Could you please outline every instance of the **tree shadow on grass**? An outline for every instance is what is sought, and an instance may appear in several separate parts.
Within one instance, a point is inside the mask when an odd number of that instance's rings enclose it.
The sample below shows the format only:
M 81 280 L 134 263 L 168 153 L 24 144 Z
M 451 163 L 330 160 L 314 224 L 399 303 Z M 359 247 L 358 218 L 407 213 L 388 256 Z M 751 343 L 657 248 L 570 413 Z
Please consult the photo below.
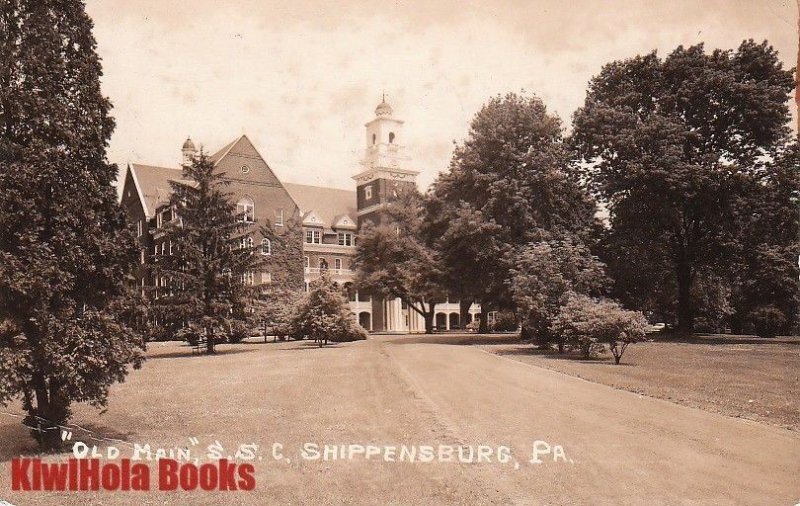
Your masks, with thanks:
M 110 427 L 93 423 L 64 423 L 65 431 L 69 433 L 69 439 L 65 441 L 63 446 L 59 452 L 51 453 L 42 453 L 31 435 L 31 430 L 22 424 L 20 418 L 18 423 L 11 423 L 0 425 L 0 462 L 7 462 L 14 458 L 21 457 L 52 456 L 61 455 L 66 458 L 72 456 L 72 445 L 79 441 L 84 443 L 90 448 L 96 445 L 102 454 L 107 446 L 117 446 L 124 456 L 130 447 L 133 433 L 119 431 Z
M 215 351 L 215 353 L 209 355 L 204 351 L 199 353 L 195 351 L 189 346 L 177 350 L 160 353 L 149 354 L 146 360 L 185 358 L 195 358 L 199 359 L 203 357 L 217 357 L 252 352 L 256 350 L 245 348 L 227 348 Z
M 509 334 L 443 334 L 421 334 L 410 336 L 405 336 L 394 339 L 388 339 L 393 344 L 439 344 L 465 346 L 473 346 L 471 345 L 486 346 L 517 344 L 522 343 L 519 333 Z
M 624 362 L 624 356 L 621 364 L 615 364 L 613 358 L 610 354 L 606 355 L 594 355 L 588 358 L 581 354 L 573 352 L 569 352 L 561 354 L 556 350 L 552 349 L 543 350 L 538 348 L 533 345 L 526 345 L 513 348 L 495 350 L 491 352 L 500 356 L 536 356 L 551 360 L 559 360 L 596 365 L 633 366 L 636 364 Z
M 293 340 L 295 341 L 288 341 L 296 345 L 294 346 L 282 349 L 281 351 L 292 351 L 316 349 L 337 348 L 341 348 L 343 344 L 348 344 L 345 342 L 329 342 L 323 346 L 319 346 L 318 344 L 313 341 L 307 340 Z
M 712 345 L 734 345 L 738 344 L 745 345 L 791 345 L 800 346 L 800 337 L 787 336 L 783 337 L 765 338 L 748 335 L 704 334 L 655 333 L 648 336 L 655 343 L 703 344 Z

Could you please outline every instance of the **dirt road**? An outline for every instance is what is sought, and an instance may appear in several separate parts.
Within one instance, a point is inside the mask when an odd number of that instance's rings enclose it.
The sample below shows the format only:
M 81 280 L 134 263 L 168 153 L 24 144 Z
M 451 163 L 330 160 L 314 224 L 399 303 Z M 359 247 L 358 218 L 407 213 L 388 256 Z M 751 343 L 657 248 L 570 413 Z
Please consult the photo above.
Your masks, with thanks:
M 684 407 L 603 386 L 487 353 L 476 347 L 426 343 L 418 337 L 374 337 L 367 341 L 319 349 L 305 343 L 249 344 L 225 347 L 217 357 L 187 357 L 185 347 L 154 345 L 144 368 L 114 388 L 108 412 L 101 416 L 87 407 L 76 410 L 76 423 L 122 439 L 164 447 L 185 446 L 188 437 L 197 437 L 202 446 L 216 440 L 227 448 L 254 441 L 261 448 L 256 470 L 257 489 L 252 492 L 135 493 L 10 493 L 8 458 L 25 451 L 28 439 L 17 420 L 0 419 L 0 498 L 15 504 L 392 504 L 425 505 L 455 504 L 540 505 L 793 505 L 800 501 L 800 437 L 790 431 Z M 402 444 L 408 448 L 434 447 L 435 462 L 399 462 Z M 321 451 L 326 444 L 355 452 L 353 458 L 313 458 L 313 452 L 302 452 L 309 444 Z M 471 446 L 473 461 L 482 452 L 481 462 L 457 463 L 449 452 L 459 445 L 465 461 Z M 540 463 L 530 463 L 535 440 L 547 442 L 538 444 Z M 367 459 L 359 448 L 379 448 L 380 454 Z M 281 459 L 272 458 L 278 443 Z

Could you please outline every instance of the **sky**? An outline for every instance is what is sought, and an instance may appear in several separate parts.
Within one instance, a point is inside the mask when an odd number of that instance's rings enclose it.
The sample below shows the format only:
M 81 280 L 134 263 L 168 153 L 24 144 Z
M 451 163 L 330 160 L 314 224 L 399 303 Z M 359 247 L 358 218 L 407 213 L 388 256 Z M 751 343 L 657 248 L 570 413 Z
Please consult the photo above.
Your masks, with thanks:
M 779 52 L 786 69 L 796 66 L 798 45 L 796 0 L 485 0 L 373 1 L 175 0 L 87 0 L 104 69 L 103 92 L 112 100 L 117 127 L 110 143 L 109 159 L 123 167 L 129 162 L 178 167 L 181 147 L 187 135 L 211 153 L 245 133 L 282 181 L 352 189 L 366 143 L 364 130 L 384 92 L 397 117 L 404 120 L 409 168 L 418 170 L 420 187 L 424 190 L 449 163 L 454 143 L 465 139 L 472 117 L 493 95 L 522 91 L 539 96 L 569 131 L 571 114 L 584 102 L 587 83 L 606 63 L 656 50 L 663 56 L 678 46 L 705 42 L 707 48 L 736 48 L 743 39 L 768 40 Z

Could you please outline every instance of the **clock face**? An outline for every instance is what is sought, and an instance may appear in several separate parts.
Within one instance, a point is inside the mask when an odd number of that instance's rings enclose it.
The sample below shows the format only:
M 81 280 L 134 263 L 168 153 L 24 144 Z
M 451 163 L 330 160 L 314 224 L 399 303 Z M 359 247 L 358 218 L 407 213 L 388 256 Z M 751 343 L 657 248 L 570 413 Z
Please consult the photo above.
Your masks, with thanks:
M 247 165 L 243 165 L 241 168 L 241 172 L 244 174 L 246 174 L 250 172 L 250 167 Z

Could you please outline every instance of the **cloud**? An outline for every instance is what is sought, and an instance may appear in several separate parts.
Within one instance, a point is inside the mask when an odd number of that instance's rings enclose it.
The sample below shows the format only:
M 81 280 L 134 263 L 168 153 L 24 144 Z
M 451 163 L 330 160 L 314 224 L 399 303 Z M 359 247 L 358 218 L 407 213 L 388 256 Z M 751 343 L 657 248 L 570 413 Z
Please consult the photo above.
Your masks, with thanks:
M 794 1 L 690 0 L 527 1 L 497 0 L 491 2 L 435 1 L 294 1 L 130 0 L 123 2 L 89 0 L 86 7 L 93 18 L 104 69 L 103 90 L 113 101 L 117 127 L 108 153 L 112 161 L 122 164 L 133 160 L 174 166 L 180 158 L 180 146 L 188 133 L 214 151 L 245 131 L 281 177 L 291 181 L 351 188 L 365 142 L 363 130 L 384 90 L 398 117 L 406 120 L 405 137 L 423 187 L 448 165 L 453 141 L 465 138 L 473 114 L 493 95 L 525 89 L 540 96 L 567 126 L 574 110 L 583 102 L 587 82 L 605 63 L 656 49 L 663 54 L 680 44 L 707 43 L 707 47 L 736 47 L 744 38 L 767 39 L 779 50 L 788 67 L 793 67 L 797 42 Z

